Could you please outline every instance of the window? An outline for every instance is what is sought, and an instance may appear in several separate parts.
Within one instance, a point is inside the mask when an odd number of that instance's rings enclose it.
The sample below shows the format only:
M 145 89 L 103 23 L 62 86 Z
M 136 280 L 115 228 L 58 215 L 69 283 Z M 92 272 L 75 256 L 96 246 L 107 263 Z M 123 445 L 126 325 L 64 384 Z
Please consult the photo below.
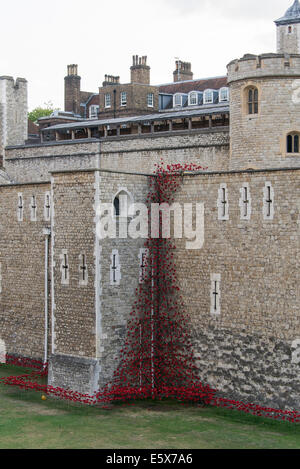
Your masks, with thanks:
M 133 198 L 131 194 L 125 189 L 120 189 L 120 190 L 113 200 L 114 211 L 114 215 L 115 217 L 128 218 L 129 214 L 130 207 L 132 206 L 133 202 Z
M 121 106 L 126 106 L 127 104 L 127 93 L 125 92 L 121 92 Z
M 212 274 L 211 277 L 211 314 L 214 315 L 220 315 L 221 313 L 221 290 L 220 286 L 221 282 L 221 275 L 219 274 Z
M 213 91 L 211 90 L 206 90 L 204 93 L 204 104 L 212 104 L 214 100 Z
M 69 285 L 69 271 L 68 254 L 67 250 L 63 250 L 61 256 L 60 254 L 61 263 L 60 267 L 61 277 L 61 281 L 62 285 Z
M 223 88 L 221 88 L 219 92 L 219 102 L 224 102 L 229 101 L 229 89 L 225 87 Z
M 258 114 L 258 89 L 253 87 L 252 86 L 249 90 L 248 88 L 248 114 Z
M 50 197 L 50 193 L 48 191 L 45 195 L 44 213 L 44 217 L 45 221 L 50 221 L 51 209 Z
M 218 210 L 218 219 L 221 220 L 229 220 L 229 211 L 228 194 L 227 185 L 225 184 L 221 184 L 221 185 L 218 192 L 218 204 L 217 202 Z
M 23 202 L 23 196 L 20 192 L 18 195 L 18 212 L 17 210 L 18 216 L 18 221 L 21 222 L 23 221 L 23 211 L 24 207 Z
M 84 254 L 80 254 L 79 257 L 79 285 L 84 286 L 86 286 L 88 283 L 88 272 L 86 260 L 86 255 Z
M 30 206 L 31 214 L 31 221 L 37 221 L 37 210 L 36 197 L 33 195 L 31 198 L 31 208 Z
M 182 106 L 182 95 L 178 94 L 175 94 L 174 97 L 173 102 L 173 106 L 176 107 Z
M 110 108 L 111 106 L 111 94 L 105 94 L 105 108 Z
M 197 105 L 198 103 L 198 96 L 196 92 L 191 92 L 189 95 L 189 105 Z
M 119 253 L 117 250 L 113 250 L 112 253 L 111 257 L 110 276 L 110 284 L 113 286 L 119 286 L 121 281 L 121 269 L 119 257 Z
M 153 93 L 149 93 L 147 96 L 147 106 L 150 107 L 154 107 L 154 95 Z
M 267 220 L 273 220 L 274 218 L 274 211 L 275 213 L 274 206 L 274 190 L 270 182 L 266 182 L 265 185 L 263 193 L 264 195 L 263 207 L 263 211 L 264 219 Z
M 89 115 L 90 119 L 96 119 L 98 117 L 99 107 L 98 105 L 91 105 L 89 109 Z
M 149 249 L 143 248 L 141 250 L 140 248 L 139 259 L 140 263 L 139 276 L 139 282 L 140 284 L 144 284 L 146 280 L 147 271 L 148 265 Z
M 292 32 L 292 26 L 288 26 L 288 33 L 291 34 Z
M 240 204 L 239 202 L 240 208 L 240 216 L 241 220 L 250 220 L 251 216 L 251 203 L 250 190 L 249 183 L 245 183 L 241 189 L 240 190 L 241 197 L 240 198 Z
M 299 153 L 299 134 L 297 133 L 292 133 L 287 136 L 287 153 Z

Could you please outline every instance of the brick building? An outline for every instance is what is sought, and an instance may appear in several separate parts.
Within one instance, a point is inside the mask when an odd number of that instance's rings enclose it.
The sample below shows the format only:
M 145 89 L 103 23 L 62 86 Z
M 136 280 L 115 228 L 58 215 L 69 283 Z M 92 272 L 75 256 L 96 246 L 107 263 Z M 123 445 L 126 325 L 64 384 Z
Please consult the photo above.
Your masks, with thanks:
M 191 325 L 191 333 L 201 379 L 219 390 L 221 395 L 281 408 L 299 409 L 300 279 L 299 275 L 300 171 L 300 113 L 299 102 L 300 53 L 299 46 L 300 6 L 297 0 L 283 17 L 276 21 L 277 35 L 277 53 L 248 55 L 227 65 L 227 75 L 194 81 L 189 63 L 177 62 L 172 83 L 154 87 L 150 85 L 150 72 L 146 58 L 133 57 L 131 84 L 121 85 L 118 77 L 107 76 L 98 93 L 83 93 L 80 89 L 80 79 L 75 65 L 69 67 L 66 82 L 66 115 L 41 131 L 42 138 L 39 144 L 25 144 L 26 95 L 23 80 L 19 88 L 24 90 L 21 98 L 12 79 L 2 76 L 1 111 L 1 149 L 3 160 L 0 190 L 0 349 L 10 354 L 50 361 L 49 383 L 92 394 L 108 381 L 117 367 L 136 288 L 140 280 L 142 239 L 98 239 L 99 203 L 114 203 L 122 193 L 130 203 L 145 203 L 154 166 L 161 159 L 169 163 L 193 162 L 209 169 L 195 174 L 185 174 L 175 200 L 181 204 L 200 202 L 204 204 L 205 237 L 202 249 L 187 251 L 184 240 L 176 240 L 176 261 L 179 284 Z M 12 124 L 7 115 L 15 108 L 23 115 Z M 153 108 L 148 100 L 153 93 Z

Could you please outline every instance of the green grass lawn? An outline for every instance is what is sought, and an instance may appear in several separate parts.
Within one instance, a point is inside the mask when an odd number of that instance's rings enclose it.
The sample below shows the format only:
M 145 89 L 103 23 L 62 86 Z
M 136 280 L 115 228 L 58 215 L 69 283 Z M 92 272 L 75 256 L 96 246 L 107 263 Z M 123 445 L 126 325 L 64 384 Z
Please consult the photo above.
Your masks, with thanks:
M 111 410 L 81 406 L 51 399 L 41 401 L 41 393 L 22 391 L 17 388 L 0 385 L 0 449 L 20 449 L 24 448 L 45 449 L 166 449 L 300 449 L 300 425 L 277 422 L 222 409 L 185 406 L 175 403 L 144 402 L 133 405 L 117 405 Z M 21 374 L 19 369 L 0 366 L 0 377 Z

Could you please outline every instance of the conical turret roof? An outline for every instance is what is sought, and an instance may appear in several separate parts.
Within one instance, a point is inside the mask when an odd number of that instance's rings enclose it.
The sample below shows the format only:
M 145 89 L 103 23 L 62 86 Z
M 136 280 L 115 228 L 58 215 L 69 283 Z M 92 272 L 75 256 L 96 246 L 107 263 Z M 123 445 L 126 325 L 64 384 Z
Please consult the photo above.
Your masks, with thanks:
M 300 22 L 300 7 L 299 0 L 295 0 L 292 6 L 288 9 L 283 17 L 275 21 L 276 24 L 279 25 L 287 24 L 296 23 Z

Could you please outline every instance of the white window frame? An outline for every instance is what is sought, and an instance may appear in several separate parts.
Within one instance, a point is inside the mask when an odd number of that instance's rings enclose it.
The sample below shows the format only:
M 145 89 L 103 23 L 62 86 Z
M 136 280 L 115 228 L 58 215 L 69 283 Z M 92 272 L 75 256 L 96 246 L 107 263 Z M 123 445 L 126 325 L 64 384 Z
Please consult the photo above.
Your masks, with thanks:
M 242 187 L 240 189 L 240 193 L 241 195 L 239 203 L 240 209 L 240 218 L 241 220 L 250 221 L 252 212 L 252 204 L 250 188 L 249 183 L 244 183 Z M 245 204 L 246 191 L 247 193 L 247 198 L 248 202 L 249 203 Z M 247 206 L 247 214 L 245 214 L 245 206 Z
M 124 91 L 120 93 L 120 103 L 121 107 L 123 107 L 127 106 L 127 92 L 124 92 Z
M 36 222 L 37 220 L 37 204 L 36 195 L 32 195 L 30 199 L 30 219 L 32 222 Z
M 79 285 L 82 286 L 87 286 L 88 284 L 88 269 L 86 259 L 87 261 L 86 254 L 87 253 L 81 253 L 79 256 L 79 265 L 78 269 L 79 273 Z M 85 268 L 85 270 L 82 269 L 82 266 L 86 267 Z
M 62 252 L 60 255 L 61 265 L 60 263 L 61 280 L 61 284 L 66 286 L 69 285 L 70 279 L 70 266 L 68 256 L 68 251 L 66 250 L 62 250 Z M 66 269 L 62 266 L 66 265 L 69 267 Z M 65 261 L 66 259 L 66 263 L 65 265 Z
M 105 106 L 106 110 L 107 108 L 111 108 L 111 95 L 110 93 L 106 93 L 105 96 Z
M 228 102 L 229 100 L 229 88 L 227 87 L 222 87 L 219 91 L 219 102 Z M 225 90 L 226 92 L 226 98 L 224 99 L 222 99 L 222 94 Z
M 271 183 L 270 182 L 266 182 L 263 191 L 263 212 L 264 220 L 272 220 L 274 219 L 275 211 L 275 207 L 274 203 L 275 195 L 274 189 Z M 271 204 L 268 203 L 269 197 L 272 202 Z
M 214 91 L 212 89 L 208 89 L 204 91 L 203 99 L 203 103 L 206 104 L 213 104 L 214 100 Z M 207 96 L 210 92 L 211 96 L 211 99 L 209 100 L 208 101 Z
M 183 98 L 182 94 L 176 93 L 173 98 L 173 105 L 174 109 L 176 107 L 182 107 Z M 180 101 L 180 104 L 176 102 L 179 97 Z
M 89 118 L 92 119 L 97 119 L 98 117 L 98 110 L 100 109 L 99 105 L 91 105 L 89 108 Z
M 212 316 L 219 316 L 221 313 L 221 274 L 211 274 L 211 288 L 210 292 L 211 306 L 210 311 Z M 217 296 L 216 297 L 215 292 L 217 292 Z
M 217 204 L 218 212 L 218 219 L 221 220 L 225 221 L 229 220 L 229 208 L 228 191 L 227 184 L 221 184 L 219 189 L 218 192 L 218 200 Z M 224 205 L 224 193 L 225 195 L 225 201 L 226 203 Z M 224 209 L 225 206 L 225 211 Z
M 154 93 L 148 93 L 147 96 L 147 106 L 153 108 L 154 106 Z
M 192 91 L 191 93 L 190 91 L 188 98 L 188 102 L 189 106 L 193 106 L 198 105 L 198 93 L 194 91 Z M 196 102 L 192 103 L 192 97 L 195 96 L 195 98 Z
M 110 276 L 110 285 L 113 286 L 120 286 L 122 276 L 121 275 L 121 271 L 120 258 L 118 250 L 113 250 L 111 255 Z
M 44 220 L 46 221 L 50 221 L 51 217 L 51 196 L 50 192 L 46 192 L 45 194 L 44 207 Z M 49 202 L 49 206 L 48 204 Z

